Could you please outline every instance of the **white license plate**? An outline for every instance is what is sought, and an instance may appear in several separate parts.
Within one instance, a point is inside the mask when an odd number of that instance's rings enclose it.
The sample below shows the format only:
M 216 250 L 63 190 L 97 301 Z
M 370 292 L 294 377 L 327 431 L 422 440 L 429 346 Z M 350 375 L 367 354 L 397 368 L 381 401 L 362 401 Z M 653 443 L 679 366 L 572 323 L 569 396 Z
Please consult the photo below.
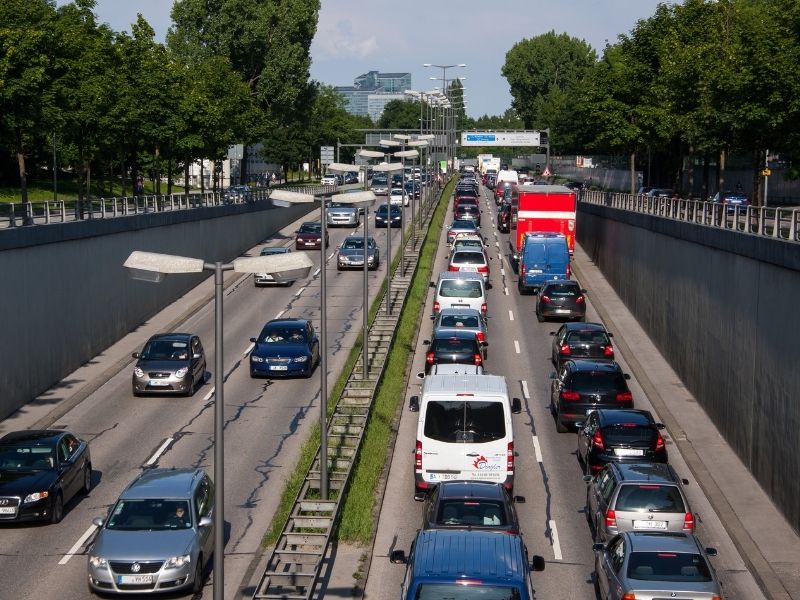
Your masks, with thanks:
M 273 365 L 269 367 L 270 370 L 277 371 L 286 371 L 288 370 L 288 366 L 282 365 Z
M 140 585 L 148 584 L 152 584 L 153 580 L 153 574 L 146 574 L 142 575 L 117 575 L 117 584 Z
M 614 454 L 617 456 L 644 456 L 644 450 L 638 449 L 616 448 L 618 449 L 614 449 Z
M 558 314 L 566 314 L 572 312 L 568 309 L 557 309 L 554 311 Z
M 475 267 L 462 267 L 459 269 L 463 272 L 477 272 L 477 268 Z
M 469 304 L 458 303 L 454 303 L 450 305 L 452 306 L 450 307 L 459 308 L 469 308 Z
M 458 474 L 452 473 L 454 474 L 448 474 L 428 473 L 430 480 L 435 480 L 439 481 L 444 480 L 454 480 L 458 479 Z
M 543 273 L 543 270 L 539 269 L 532 269 L 528 271 L 528 273 L 535 274 L 539 274 Z
M 18 508 L 14 507 L 0 507 L 0 514 L 8 515 L 9 514 L 16 514 Z
M 168 381 L 156 380 L 152 380 L 149 382 L 151 386 L 168 386 L 169 382 Z
M 667 522 L 665 521 L 636 520 L 635 520 L 634 519 L 633 524 L 634 529 L 661 530 L 667 530 Z

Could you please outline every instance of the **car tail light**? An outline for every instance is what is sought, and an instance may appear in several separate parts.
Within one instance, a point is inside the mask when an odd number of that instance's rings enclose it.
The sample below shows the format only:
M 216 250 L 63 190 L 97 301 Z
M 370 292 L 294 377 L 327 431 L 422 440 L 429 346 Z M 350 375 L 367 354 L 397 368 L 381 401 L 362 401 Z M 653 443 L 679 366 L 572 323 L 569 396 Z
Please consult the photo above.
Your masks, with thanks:
M 567 390 L 562 390 L 560 393 L 560 398 L 563 400 L 572 401 L 576 401 L 580 400 L 580 393 L 575 391 Z
M 665 442 L 661 434 L 657 432 L 657 435 L 655 451 L 660 451 L 665 449 Z
M 488 266 L 480 266 L 477 268 L 477 272 L 482 273 L 488 273 L 489 270 Z
M 628 592 L 623 595 L 621 600 L 636 600 L 636 595 L 632 592 Z
M 576 298 L 576 304 L 580 304 L 584 303 L 585 299 L 585 297 L 581 295 Z
M 450 272 L 457 272 L 461 269 L 457 266 L 455 265 L 450 264 L 452 265 L 449 265 L 448 270 Z
M 628 391 L 629 392 L 618 392 L 616 395 L 616 401 L 619 402 L 631 402 L 632 400 L 632 393 Z
M 604 443 L 601 431 L 597 430 L 593 436 L 592 441 L 592 445 L 598 449 L 603 450 L 604 448 Z
M 684 530 L 694 530 L 695 524 L 694 515 L 690 512 L 686 512 L 684 519 Z
M 482 303 L 480 309 L 482 314 L 485 316 L 487 313 L 488 308 L 486 303 Z
M 426 363 L 429 364 L 434 364 L 435 362 L 435 353 L 431 351 L 430 351 L 426 353 Z
M 422 442 L 418 440 L 416 441 L 415 460 L 415 470 L 420 471 L 422 470 Z
M 602 347 L 603 351 L 603 356 L 606 357 L 613 357 L 614 355 L 614 350 L 612 346 L 611 345 L 607 345 Z
M 476 332 L 476 338 L 479 343 L 481 343 L 485 342 L 485 334 L 483 331 L 480 331 Z
M 514 468 L 514 442 L 509 442 L 507 446 L 507 472 L 513 472 Z
M 567 264 L 566 269 L 566 277 L 569 278 L 571 277 L 571 268 L 569 264 Z
M 615 511 L 612 509 L 607 509 L 605 517 L 605 523 L 606 527 L 616 527 L 617 525 Z M 418 452 L 420 447 L 420 442 L 417 442 L 418 446 Z
M 550 302 L 551 299 L 547 296 L 546 295 L 542 295 L 541 297 L 540 295 L 540 300 L 542 303 L 546 303 Z
M 571 347 L 567 344 L 563 344 L 559 349 L 559 354 L 567 356 L 571 355 Z
M 434 301 L 433 306 L 433 311 L 434 313 L 438 313 L 440 310 L 440 304 L 438 301 Z
M 482 365 L 482 357 L 480 353 L 475 353 L 473 356 L 473 361 L 474 365 L 478 366 Z
M 524 263 L 522 264 L 520 264 L 519 269 L 520 277 L 524 278 L 526 271 Z

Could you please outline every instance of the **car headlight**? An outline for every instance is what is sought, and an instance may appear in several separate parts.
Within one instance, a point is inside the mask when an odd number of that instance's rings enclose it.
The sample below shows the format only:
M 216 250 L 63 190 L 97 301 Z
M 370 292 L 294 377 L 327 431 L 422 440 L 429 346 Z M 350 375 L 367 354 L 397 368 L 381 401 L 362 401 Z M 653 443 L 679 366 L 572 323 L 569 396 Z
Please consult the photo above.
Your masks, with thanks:
M 109 565 L 107 559 L 93 555 L 89 555 L 89 563 L 92 567 L 97 568 L 105 568 Z
M 45 499 L 49 497 L 49 491 L 42 491 L 40 492 L 36 492 L 29 494 L 24 498 L 23 503 L 24 504 L 37 502 L 41 500 Z
M 181 379 L 187 375 L 188 371 L 188 367 L 184 367 L 179 369 L 175 371 L 175 377 L 179 379 Z
M 264 360 L 262 357 L 253 355 L 251 353 L 251 362 L 261 363 L 265 361 Z
M 136 377 L 140 378 L 144 377 L 144 373 L 142 369 L 139 367 L 135 367 L 134 369 L 134 373 Z
M 307 362 L 308 358 L 308 356 L 300 356 L 293 358 L 293 362 L 302 363 L 303 363 Z
M 190 553 L 185 555 L 178 556 L 168 559 L 165 563 L 165 569 L 171 569 L 180 568 L 190 563 L 191 561 L 191 557 Z

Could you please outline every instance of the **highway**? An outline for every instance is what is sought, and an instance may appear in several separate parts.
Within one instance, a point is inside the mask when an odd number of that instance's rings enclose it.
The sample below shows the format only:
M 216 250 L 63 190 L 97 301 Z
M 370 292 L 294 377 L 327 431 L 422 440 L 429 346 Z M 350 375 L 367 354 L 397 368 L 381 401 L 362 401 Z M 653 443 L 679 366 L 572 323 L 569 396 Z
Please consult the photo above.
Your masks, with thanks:
M 552 338 L 549 334 L 560 326 L 556 322 L 537 323 L 534 312 L 535 296 L 520 297 L 516 290 L 516 277 L 505 254 L 508 247 L 507 235 L 498 233 L 494 225 L 495 205 L 484 190 L 483 207 L 483 234 L 489 239 L 492 288 L 489 292 L 489 346 L 485 372 L 506 376 L 510 395 L 523 399 L 523 413 L 514 416 L 516 463 L 515 494 L 525 496 L 526 502 L 517 507 L 529 553 L 542 555 L 547 561 L 546 571 L 534 574 L 534 587 L 539 598 L 595 599 L 591 576 L 594 566 L 591 535 L 584 511 L 586 488 L 577 458 L 575 433 L 558 434 L 549 410 L 550 374 L 554 370 L 550 358 Z M 413 463 L 418 413 L 408 412 L 408 398 L 421 392 L 421 381 L 412 377 L 407 393 L 380 515 L 365 594 L 369 600 L 397 599 L 405 572 L 405 566 L 391 564 L 387 558 L 393 549 L 408 550 L 422 519 L 422 504 L 413 500 Z M 719 557 L 712 559 L 728 599 L 756 600 L 764 597 L 669 436 L 665 434 L 670 460 L 680 476 L 690 479 L 686 491 L 693 509 L 700 517 L 697 533 L 704 544 L 719 549 Z M 429 338 L 431 325 L 422 322 L 411 373 L 423 373 L 425 348 L 421 341 Z M 658 417 L 636 378 L 632 376 L 630 384 L 636 407 L 650 410 Z M 447 269 L 447 247 L 443 235 L 433 274 Z M 587 322 L 600 320 L 591 303 L 592 292 L 589 288 Z M 629 372 L 626 357 L 617 350 L 617 358 L 625 372 Z M 425 314 L 431 314 L 433 299 L 429 296 Z
M 69 430 L 90 442 L 94 469 L 92 493 L 68 504 L 64 520 L 58 525 L 4 525 L 0 567 L 3 599 L 43 598 L 78 599 L 88 598 L 85 551 L 94 534 L 93 517 L 103 516 L 125 486 L 147 467 L 203 467 L 213 477 L 213 378 L 190 397 L 133 397 L 131 390 L 132 362 L 101 383 L 97 391 L 55 420 L 46 421 L 44 426 Z M 318 267 L 307 280 L 296 281 L 291 287 L 254 288 L 252 276 L 229 276 L 224 293 L 225 435 L 226 552 L 225 597 L 231 599 L 246 582 L 248 570 L 277 507 L 284 480 L 292 470 L 302 441 L 319 418 L 319 369 L 310 379 L 274 380 L 250 379 L 247 354 L 265 321 L 281 316 L 311 318 L 319 331 L 320 284 Z M 352 229 L 331 228 L 327 280 L 329 390 L 333 385 L 361 328 L 363 271 L 336 272 L 335 248 Z M 187 315 L 174 330 L 198 333 L 205 346 L 209 371 L 214 365 L 214 301 Z M 372 299 L 386 273 L 386 229 L 375 229 L 372 216 L 369 229 L 381 248 L 381 269 L 368 275 Z M 92 360 L 99 365 L 111 364 L 142 348 L 133 344 L 123 353 L 116 347 Z M 266 242 L 267 246 L 293 246 L 297 221 Z M 0 434 L 29 425 L 24 410 L 0 423 Z M 141 340 L 158 331 L 156 324 L 164 321 L 158 314 L 136 331 Z M 180 315 L 192 305 L 191 293 L 163 312 Z M 75 385 L 75 376 L 66 377 L 50 394 Z M 393 252 L 397 252 L 400 229 L 392 229 Z M 208 581 L 201 597 L 211 598 L 211 577 Z M 319 267 L 319 251 L 308 251 Z M 210 280 L 199 287 L 210 291 Z M 257 256 L 260 245 L 247 253 Z

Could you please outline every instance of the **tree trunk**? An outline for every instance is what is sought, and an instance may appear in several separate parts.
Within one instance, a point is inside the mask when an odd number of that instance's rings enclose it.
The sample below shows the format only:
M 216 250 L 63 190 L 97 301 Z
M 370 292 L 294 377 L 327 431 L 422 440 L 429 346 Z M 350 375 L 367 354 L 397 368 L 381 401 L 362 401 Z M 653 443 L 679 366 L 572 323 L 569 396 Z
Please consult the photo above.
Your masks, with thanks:
M 756 150 L 754 154 L 754 161 L 755 167 L 753 175 L 753 190 L 751 198 L 752 204 L 755 206 L 763 206 L 763 191 L 762 182 L 763 180 L 759 173 L 766 167 L 766 157 L 764 151 Z
M 160 197 L 161 191 L 161 183 L 160 160 L 160 145 L 156 145 L 154 150 L 155 156 L 155 194 Z
M 637 180 L 636 175 L 635 163 L 636 153 L 631 151 L 630 158 L 630 191 L 631 195 L 635 194 L 637 190 L 636 187 Z
M 26 164 L 22 132 L 21 128 L 17 127 L 15 130 L 15 149 L 19 172 L 21 196 L 22 204 L 28 204 L 28 194 L 27 179 Z
M 126 163 L 124 155 L 122 156 L 121 163 L 121 197 L 126 197 Z
M 707 151 L 703 157 L 703 177 L 701 194 L 703 202 L 707 200 L 709 196 L 709 182 L 710 176 L 709 161 L 709 157 Z
M 172 148 L 170 144 L 168 155 L 168 171 L 167 192 L 168 196 L 172 194 L 173 180 L 173 159 Z
M 719 160 L 717 172 L 717 191 L 719 192 L 721 200 L 722 193 L 724 193 L 725 185 L 725 172 L 726 168 L 727 148 L 723 147 L 720 151 L 719 156 Z
M 694 193 L 694 149 L 693 145 L 689 145 L 688 150 L 688 160 L 689 164 L 688 169 L 688 182 L 687 180 L 688 194 L 689 198 L 693 197 Z
M 186 198 L 187 204 L 188 206 L 189 198 L 189 183 L 191 162 L 191 158 L 187 156 L 185 161 L 184 178 L 184 190 Z

